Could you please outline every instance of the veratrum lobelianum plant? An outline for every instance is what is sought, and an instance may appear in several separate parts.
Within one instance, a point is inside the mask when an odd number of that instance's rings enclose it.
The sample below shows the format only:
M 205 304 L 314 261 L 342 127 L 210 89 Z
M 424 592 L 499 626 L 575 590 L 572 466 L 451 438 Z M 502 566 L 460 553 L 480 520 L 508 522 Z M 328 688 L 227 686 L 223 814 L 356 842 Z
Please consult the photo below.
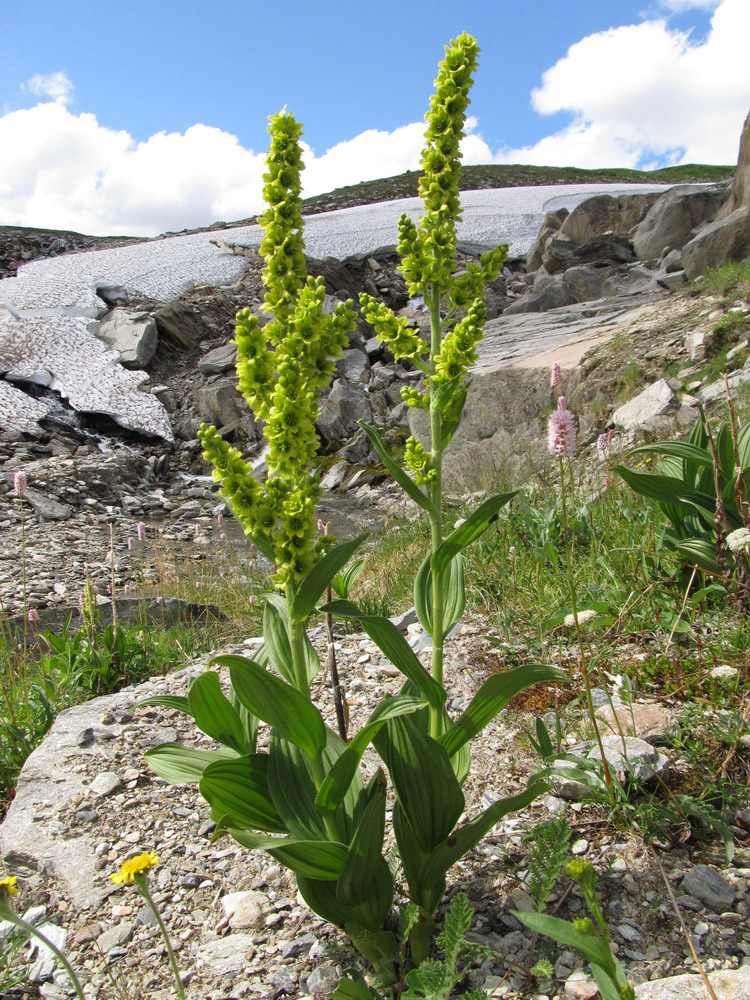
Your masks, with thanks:
M 343 928 L 388 983 L 396 980 L 394 935 L 385 927 L 391 916 L 395 883 L 384 855 L 387 783 L 382 768 L 365 784 L 359 763 L 372 742 L 387 769 L 395 792 L 394 829 L 409 896 L 419 910 L 410 935 L 411 960 L 417 965 L 428 957 L 436 908 L 446 888 L 446 872 L 508 812 L 527 806 L 546 786 L 538 782 L 456 827 L 466 805 L 461 787 L 469 768 L 468 744 L 518 692 L 537 682 L 565 679 L 565 673 L 546 666 L 525 666 L 488 678 L 457 721 L 447 716 L 442 657 L 445 637 L 465 608 L 461 550 L 482 533 L 513 494 L 491 498 L 445 538 L 443 532 L 441 458 L 460 420 L 466 394 L 466 379 L 484 323 L 483 288 L 499 271 L 506 248 L 495 249 L 459 276 L 455 272 L 456 221 L 459 217 L 459 146 L 478 47 L 465 33 L 448 46 L 430 108 L 420 190 L 427 208 L 419 228 L 402 218 L 399 240 L 411 293 L 423 292 L 432 317 L 432 341 L 429 347 L 404 322 L 368 296 L 362 302 L 365 315 L 398 358 L 410 357 L 425 374 L 425 389 L 406 392 L 407 401 L 430 412 L 431 449 L 410 440 L 407 463 L 413 479 L 391 459 L 374 428 L 365 428 L 388 470 L 430 517 L 433 545 L 414 585 L 418 617 L 433 639 L 433 670 L 426 670 L 397 628 L 387 619 L 362 614 L 349 600 L 335 600 L 321 609 L 359 623 L 406 679 L 399 695 L 384 698 L 347 745 L 328 727 L 309 690 L 320 663 L 305 630 L 323 594 L 361 544 L 362 537 L 324 551 L 315 533 L 319 478 L 314 471 L 316 394 L 327 382 L 355 318 L 350 302 L 326 315 L 322 279 L 305 279 L 300 202 L 300 126 L 285 112 L 271 118 L 265 192 L 269 207 L 263 216 L 266 301 L 274 320 L 263 328 L 246 309 L 237 315 L 239 387 L 266 427 L 269 474 L 264 486 L 254 480 L 248 463 L 211 428 L 200 428 L 206 458 L 213 463 L 221 491 L 251 540 L 276 565 L 275 590 L 266 595 L 262 646 L 253 659 L 221 655 L 212 662 L 229 669 L 231 689 L 225 697 L 217 674 L 209 670 L 191 684 L 187 697 L 150 700 L 191 714 L 200 730 L 224 745 L 222 750 L 202 751 L 171 743 L 147 751 L 146 758 L 158 775 L 170 782 L 197 782 L 218 826 L 246 847 L 264 850 L 295 872 L 301 894 L 317 914 Z M 259 719 L 272 727 L 267 751 L 256 748 Z

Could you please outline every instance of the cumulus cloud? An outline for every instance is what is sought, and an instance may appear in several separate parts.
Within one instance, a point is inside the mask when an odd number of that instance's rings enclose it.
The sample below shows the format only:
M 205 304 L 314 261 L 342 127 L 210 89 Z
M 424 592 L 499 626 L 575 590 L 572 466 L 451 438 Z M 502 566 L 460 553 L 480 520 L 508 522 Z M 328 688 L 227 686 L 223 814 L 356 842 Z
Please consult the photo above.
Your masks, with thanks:
M 48 97 L 57 103 L 66 104 L 70 101 L 74 85 L 65 72 L 60 71 L 50 74 L 35 74 L 20 86 L 35 96 L 42 97 Z
M 650 19 L 590 35 L 577 42 L 544 76 L 531 98 L 534 110 L 543 116 L 565 112 L 570 124 L 529 146 L 498 149 L 487 143 L 475 118 L 469 120 L 462 148 L 467 165 L 493 162 L 586 167 L 624 166 L 641 167 L 687 162 L 734 163 L 750 90 L 750 65 L 745 50 L 750 31 L 749 0 L 661 0 L 661 8 L 714 7 L 709 33 L 701 40 L 670 26 L 668 19 Z M 0 223 L 78 230 L 93 234 L 145 235 L 249 217 L 262 209 L 263 153 L 244 148 L 235 136 L 209 125 L 195 124 L 182 133 L 161 132 L 139 143 L 127 132 L 105 128 L 92 113 L 74 114 L 67 105 L 74 86 L 64 71 L 27 80 L 25 90 L 43 99 L 33 107 L 0 115 Z M 425 124 L 416 121 L 388 132 L 371 129 L 319 153 L 305 146 L 304 193 L 309 196 L 358 182 L 418 168 Z
M 691 9 L 708 10 L 712 10 L 720 5 L 721 0 L 661 0 L 661 6 L 673 13 L 681 13 Z
M 736 163 L 739 136 L 750 96 L 750 69 L 745 42 L 750 30 L 750 4 L 745 0 L 721 0 L 714 12 L 706 39 L 694 42 L 689 33 L 674 29 L 662 18 L 593 34 L 572 45 L 565 56 L 543 74 L 542 83 L 532 94 L 533 109 L 544 115 L 567 112 L 573 115 L 570 125 L 528 147 L 504 150 L 495 156 L 495 161 L 590 167 L 647 165 L 656 161 Z

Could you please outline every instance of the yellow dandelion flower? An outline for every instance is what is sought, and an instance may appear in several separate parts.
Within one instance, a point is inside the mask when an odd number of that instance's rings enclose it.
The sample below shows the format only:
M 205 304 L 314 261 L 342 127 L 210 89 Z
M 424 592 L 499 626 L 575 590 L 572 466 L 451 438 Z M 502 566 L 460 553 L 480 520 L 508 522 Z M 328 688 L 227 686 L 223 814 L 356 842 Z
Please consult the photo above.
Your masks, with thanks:
M 16 885 L 17 878 L 14 876 L 0 879 L 0 895 L 13 895 L 18 893 L 19 891 Z
M 159 862 L 159 858 L 153 851 L 149 851 L 129 860 L 121 863 L 120 871 L 110 875 L 110 879 L 115 883 L 119 885 L 126 883 L 133 883 L 136 876 L 142 875 Z

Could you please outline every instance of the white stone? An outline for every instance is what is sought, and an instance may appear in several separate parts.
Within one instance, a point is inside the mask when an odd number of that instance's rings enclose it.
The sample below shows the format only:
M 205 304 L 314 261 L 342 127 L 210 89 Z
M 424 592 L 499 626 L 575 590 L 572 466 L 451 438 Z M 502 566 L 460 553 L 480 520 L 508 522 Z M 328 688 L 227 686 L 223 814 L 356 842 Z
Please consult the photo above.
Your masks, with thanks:
M 611 419 L 615 426 L 626 432 L 636 430 L 648 424 L 650 420 L 667 412 L 674 406 L 675 396 L 673 391 L 665 379 L 660 379 L 614 412 Z

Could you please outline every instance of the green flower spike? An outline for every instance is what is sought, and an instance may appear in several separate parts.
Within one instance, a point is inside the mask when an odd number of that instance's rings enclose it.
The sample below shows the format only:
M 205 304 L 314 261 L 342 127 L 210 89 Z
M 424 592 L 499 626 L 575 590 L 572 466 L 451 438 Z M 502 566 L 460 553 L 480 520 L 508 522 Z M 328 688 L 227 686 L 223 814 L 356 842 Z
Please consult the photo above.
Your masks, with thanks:
M 264 279 L 267 289 L 263 310 L 272 317 L 265 325 L 247 308 L 238 313 L 236 330 L 238 387 L 258 419 L 264 422 L 264 434 L 269 445 L 267 482 L 261 485 L 253 477 L 250 465 L 211 428 L 204 425 L 199 430 L 204 457 L 214 465 L 214 476 L 248 537 L 277 564 L 276 583 L 280 588 L 303 577 L 333 539 L 320 542 L 316 530 L 316 506 L 321 494 L 318 475 L 311 470 L 320 444 L 314 427 L 318 415 L 317 394 L 326 386 L 357 319 L 351 303 L 339 303 L 331 313 L 324 312 L 325 286 L 323 278 L 307 278 L 303 249 L 300 172 L 303 168 L 299 143 L 301 127 L 290 114 L 283 112 L 270 118 L 271 145 L 268 153 L 264 192 L 268 207 L 260 219 L 265 234 L 259 250 L 265 261 Z

